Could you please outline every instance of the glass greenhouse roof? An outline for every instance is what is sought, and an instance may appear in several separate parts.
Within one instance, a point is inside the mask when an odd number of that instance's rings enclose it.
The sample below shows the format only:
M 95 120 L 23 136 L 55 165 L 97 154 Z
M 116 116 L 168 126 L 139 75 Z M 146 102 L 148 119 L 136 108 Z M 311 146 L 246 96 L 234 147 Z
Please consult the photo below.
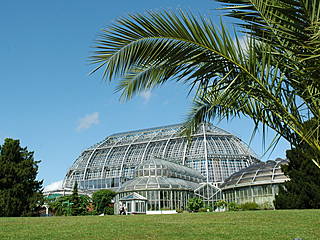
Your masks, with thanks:
M 140 200 L 147 201 L 147 197 L 146 199 L 145 197 L 140 195 L 140 194 L 133 192 L 135 193 L 132 193 L 120 199 L 120 201 L 136 200 Z
M 217 183 L 221 183 L 232 174 L 258 161 L 256 156 L 245 143 L 244 143 L 237 137 L 209 123 L 203 123 L 199 125 L 197 132 L 191 138 L 191 142 L 185 137 L 180 135 L 180 131 L 183 125 L 181 124 L 146 129 L 115 134 L 111 135 L 100 142 L 85 150 L 75 161 L 68 171 L 64 180 L 63 186 L 71 188 L 76 180 L 81 189 L 118 188 L 122 182 L 132 179 L 134 176 L 135 169 L 139 164 L 147 161 L 156 156 L 161 159 L 166 159 L 175 163 L 181 165 L 194 169 L 201 175 L 205 177 L 207 182 Z
M 146 176 L 157 176 L 174 177 L 178 177 L 182 179 L 189 180 L 191 180 L 195 182 L 201 182 L 205 181 L 205 177 L 202 175 L 197 171 L 188 167 L 177 164 L 155 157 L 154 157 L 149 160 L 145 162 L 144 162 L 137 167 L 135 176 L 137 177 Z
M 285 181 L 290 180 L 284 174 L 281 169 L 281 165 L 287 164 L 289 161 L 282 159 L 278 159 L 274 161 L 270 160 L 266 162 L 262 162 L 254 164 L 235 173 L 225 180 L 225 182 L 221 185 L 221 189 L 225 189 L 234 188 L 251 185 L 258 185 L 274 183 L 282 183 Z
M 199 184 L 181 179 L 177 178 L 157 177 L 138 177 L 134 179 L 129 181 L 128 181 L 121 186 L 118 191 L 120 192 L 135 191 L 151 190 L 164 189 L 168 189 L 187 190 L 192 191 L 199 187 Z
M 139 165 L 136 169 L 136 178 L 123 184 L 124 185 L 120 187 L 119 192 L 133 191 L 138 190 L 167 189 L 173 189 L 188 190 L 192 191 L 199 187 L 199 183 L 205 181 L 205 179 L 200 173 L 193 169 L 170 162 L 157 158 L 153 158 Z

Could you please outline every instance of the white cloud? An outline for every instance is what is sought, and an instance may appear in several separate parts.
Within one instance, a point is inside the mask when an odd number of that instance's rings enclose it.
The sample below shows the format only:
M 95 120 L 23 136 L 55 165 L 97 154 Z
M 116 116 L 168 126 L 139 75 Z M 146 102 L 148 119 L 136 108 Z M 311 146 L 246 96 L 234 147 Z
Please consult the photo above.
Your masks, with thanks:
M 250 36 L 246 34 L 244 35 L 243 35 L 238 38 L 240 47 L 242 49 L 244 54 L 248 54 L 248 51 L 251 44 L 255 44 L 256 45 L 260 44 L 260 41 L 258 40 L 250 39 Z
M 44 187 L 44 192 L 52 191 L 60 189 L 62 189 L 63 180 L 59 180 L 61 181 L 54 182 Z
M 148 90 L 141 92 L 139 95 L 144 99 L 144 103 L 147 103 L 150 99 L 152 95 L 151 91 L 149 90 Z
M 248 42 L 249 40 L 247 35 L 242 35 L 244 36 L 239 37 L 238 41 L 239 40 L 240 47 L 244 52 L 245 54 L 248 50 Z
M 99 114 L 98 112 L 94 112 L 94 113 L 86 115 L 86 116 L 80 119 L 78 124 L 77 129 L 79 131 L 81 130 L 90 128 L 93 125 L 99 124 L 100 120 L 99 119 Z

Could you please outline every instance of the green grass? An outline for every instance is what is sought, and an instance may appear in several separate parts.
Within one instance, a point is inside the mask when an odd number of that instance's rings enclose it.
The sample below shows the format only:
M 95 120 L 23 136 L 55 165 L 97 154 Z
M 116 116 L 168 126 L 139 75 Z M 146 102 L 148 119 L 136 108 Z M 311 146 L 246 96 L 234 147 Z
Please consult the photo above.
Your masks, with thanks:
M 256 240 L 263 239 L 285 240 L 286 239 L 301 238 L 305 240 L 312 239 L 320 240 L 320 210 L 293 210 L 273 211 L 251 211 L 216 213 L 187 213 L 172 215 L 150 215 L 128 216 L 109 216 L 101 217 L 97 216 L 75 217 L 56 217 L 34 218 L 0 218 L 0 240 L 11 239 L 73 239 L 77 240 L 86 239 L 228 239 L 245 240 L 252 239 Z

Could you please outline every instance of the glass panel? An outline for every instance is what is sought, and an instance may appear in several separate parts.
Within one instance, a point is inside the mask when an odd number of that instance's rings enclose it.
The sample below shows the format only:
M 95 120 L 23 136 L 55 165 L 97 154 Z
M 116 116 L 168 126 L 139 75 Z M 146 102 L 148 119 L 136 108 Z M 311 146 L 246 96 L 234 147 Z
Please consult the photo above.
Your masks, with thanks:
M 127 212 L 131 212 L 131 202 L 126 202 Z

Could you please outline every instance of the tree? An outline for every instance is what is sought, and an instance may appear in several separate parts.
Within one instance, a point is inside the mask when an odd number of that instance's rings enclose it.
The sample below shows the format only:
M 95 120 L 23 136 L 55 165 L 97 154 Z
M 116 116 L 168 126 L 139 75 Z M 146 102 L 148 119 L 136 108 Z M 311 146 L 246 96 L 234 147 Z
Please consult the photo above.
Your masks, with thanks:
M 71 195 L 68 195 L 59 197 L 53 201 L 48 202 L 50 208 L 54 211 L 54 215 L 61 216 L 73 216 L 86 215 L 88 211 L 88 206 L 90 205 L 91 201 L 90 197 L 86 195 L 79 195 L 78 192 L 78 186 L 76 181 L 73 187 L 73 191 Z
M 80 213 L 84 210 L 80 208 L 80 200 L 78 192 L 78 185 L 76 180 L 73 187 L 72 195 L 70 197 L 70 203 L 71 215 L 73 216 L 77 216 L 82 214 Z
M 12 217 L 37 215 L 39 209 L 43 200 L 42 193 L 42 185 L 43 181 L 37 181 L 36 179 L 38 171 L 38 163 L 41 161 L 34 161 L 33 152 L 29 152 L 26 147 L 24 148 L 20 147 L 20 141 L 7 138 L 2 146 L 0 144 L 0 216 Z
M 53 200 L 49 201 L 48 204 L 51 210 L 53 210 L 54 215 L 59 216 L 69 216 L 73 215 L 71 213 L 70 196 L 61 196 Z
M 73 191 L 72 194 L 69 199 L 70 199 L 69 201 L 70 205 L 71 213 L 72 216 L 85 215 L 87 211 L 87 207 L 89 204 L 89 198 L 86 196 L 80 196 L 78 193 L 78 186 L 77 181 L 76 181 L 73 187 Z
M 112 199 L 115 197 L 116 193 L 110 190 L 104 189 L 106 190 L 100 190 L 93 193 L 92 198 L 94 208 L 98 215 L 99 214 L 108 214 L 113 213 Z
M 195 197 L 193 198 L 191 198 L 188 200 L 187 207 L 190 211 L 194 212 L 198 212 L 199 210 L 199 209 L 203 207 L 203 203 L 202 199 Z
M 279 209 L 297 209 L 320 208 L 320 169 L 315 166 L 310 160 L 316 153 L 306 144 L 304 143 L 297 147 L 287 151 L 287 157 L 289 161 L 288 165 L 281 166 L 285 175 L 289 177 L 290 181 L 285 182 L 283 186 L 279 188 L 279 192 L 275 199 L 275 207 Z M 305 124 L 309 124 L 311 128 L 315 124 L 312 120 Z
M 229 17 L 236 18 L 247 37 L 247 48 L 243 48 L 236 31 L 232 36 L 221 22 L 219 29 L 209 18 L 202 16 L 198 17 L 189 12 L 177 11 L 149 12 L 145 14 L 137 14 L 118 19 L 116 23 L 105 29 L 98 40 L 96 53 L 92 56 L 93 63 L 98 65 L 92 72 L 104 68 L 103 77 L 110 79 L 121 79 L 118 85 L 124 99 L 129 99 L 135 94 L 162 84 L 170 80 L 189 82 L 191 87 L 196 89 L 194 104 L 185 125 L 184 133 L 189 135 L 195 131 L 200 122 L 214 118 L 227 119 L 237 116 L 246 116 L 252 119 L 257 129 L 261 123 L 264 131 L 267 126 L 278 134 L 273 143 L 277 143 L 281 136 L 294 146 L 298 146 L 303 141 L 315 151 L 320 153 L 320 142 L 315 136 L 320 134 L 320 15 L 320 0 L 218 0 L 223 3 Z M 313 117 L 317 120 L 317 128 L 308 129 L 303 123 Z M 314 156 L 309 159 L 320 167 L 320 159 Z M 295 136 L 299 136 L 299 142 Z

